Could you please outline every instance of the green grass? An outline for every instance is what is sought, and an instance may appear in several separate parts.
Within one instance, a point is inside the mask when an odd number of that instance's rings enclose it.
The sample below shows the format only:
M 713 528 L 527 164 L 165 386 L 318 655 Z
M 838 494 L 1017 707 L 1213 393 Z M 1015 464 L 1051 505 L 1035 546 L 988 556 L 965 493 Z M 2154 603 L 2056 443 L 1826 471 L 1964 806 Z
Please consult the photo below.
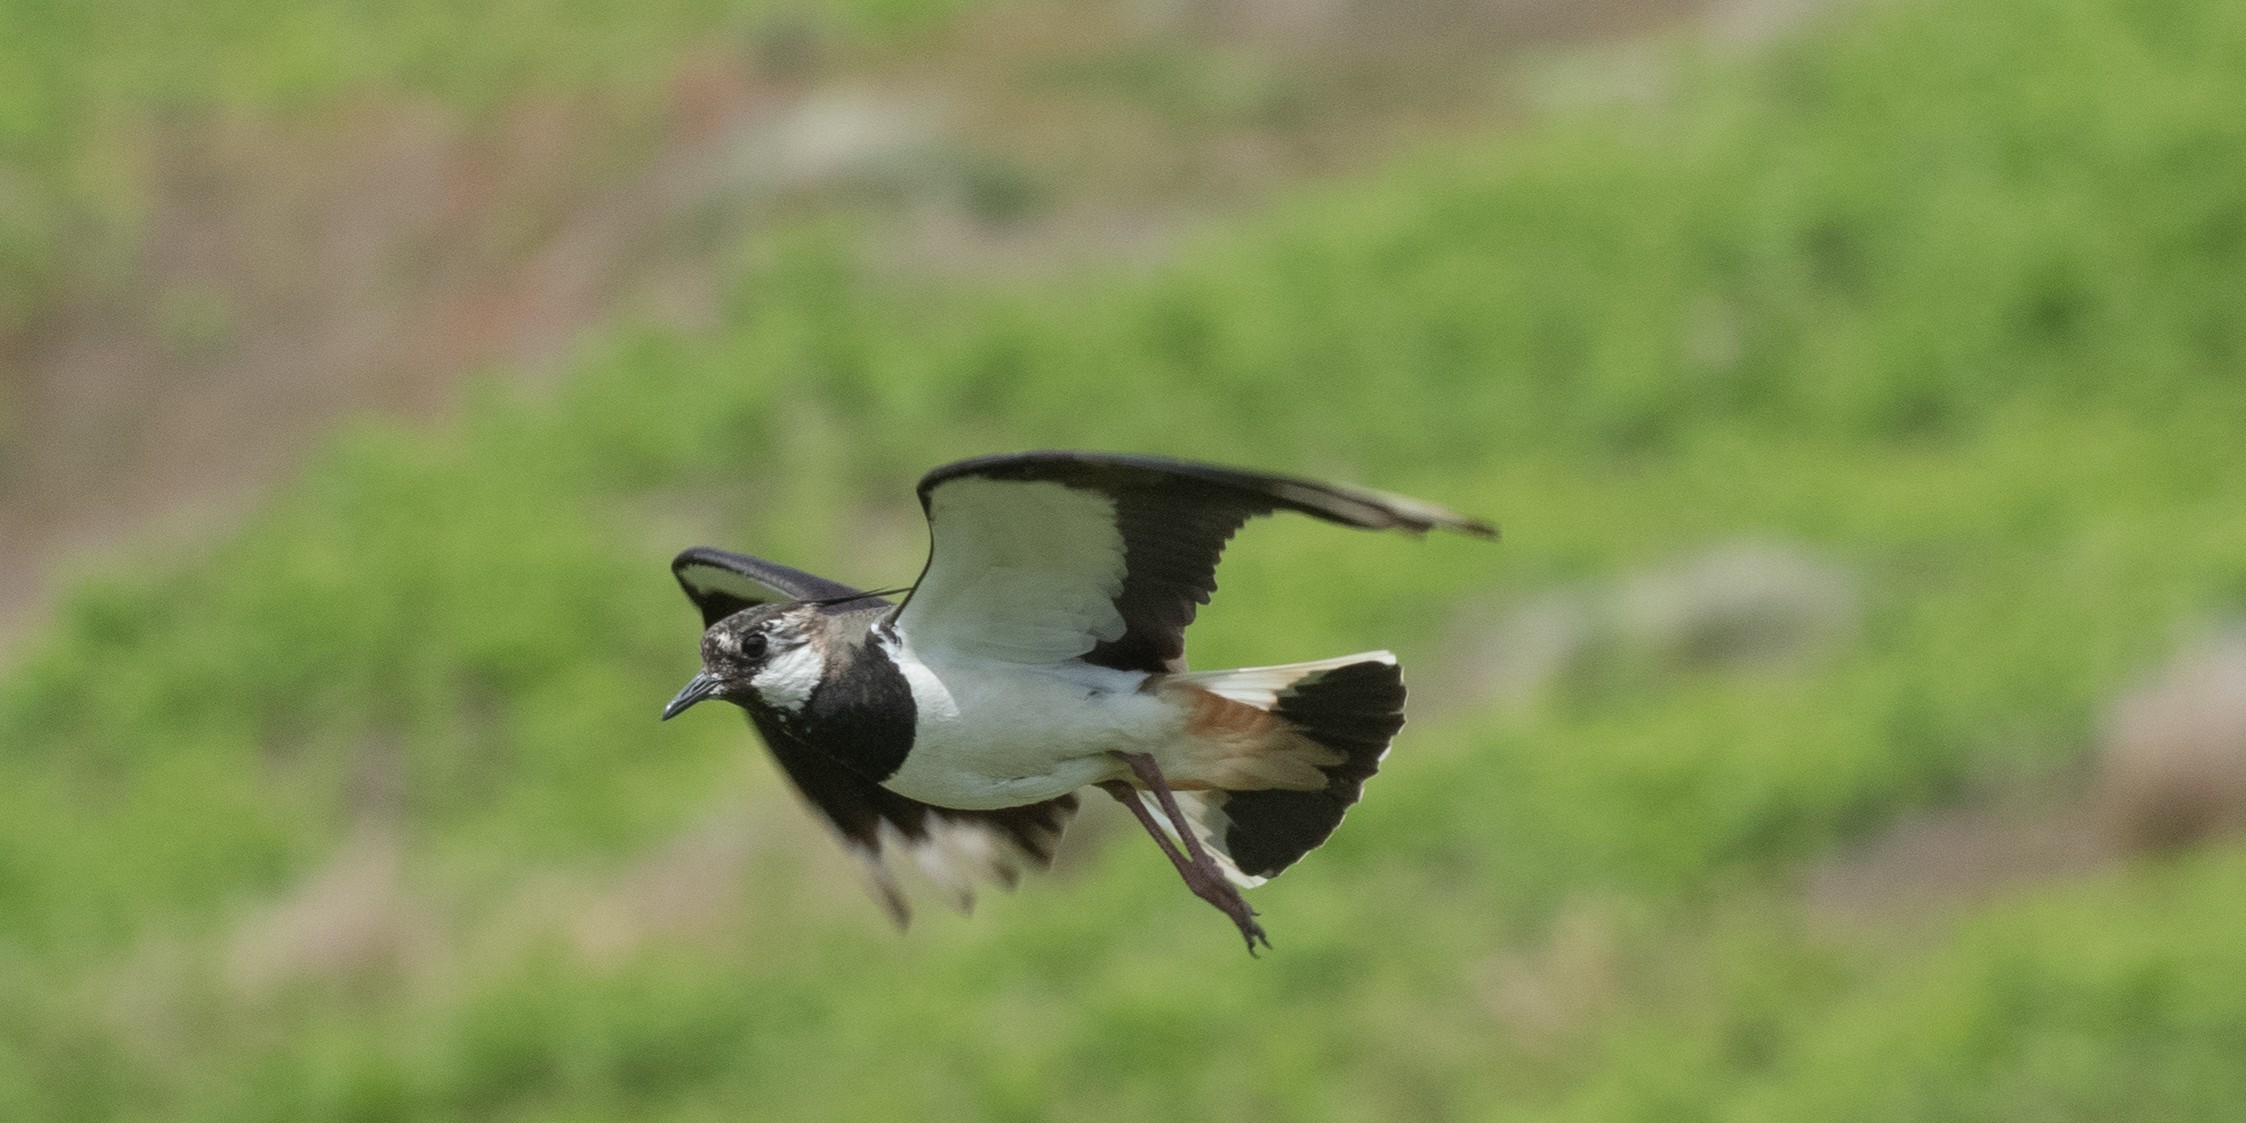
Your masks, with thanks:
M 851 42 L 880 41 L 927 30 L 965 7 L 967 0 L 655 0 L 633 4 L 538 0 L 486 5 L 417 0 L 139 0 L 124 4 L 0 0 L 0 333 L 17 329 L 68 283 L 108 277 L 132 258 L 131 227 L 147 204 L 148 137 L 170 128 L 241 116 L 271 120 L 312 119 L 353 100 L 428 100 L 464 116 L 500 111 L 520 102 L 570 98 L 598 102 L 606 112 L 628 119 L 658 107 L 685 49 L 714 47 L 754 55 L 763 43 L 811 29 Z
M 620 327 L 546 400 L 491 389 L 444 432 L 354 431 L 237 537 L 194 559 L 156 559 L 82 589 L 0 691 L 0 1112 L 47 1118 L 1121 1117 L 1659 1119 L 2236 1117 L 2241 1024 L 2234 851 L 1997 906 L 1913 947 L 1808 933 L 1787 889 L 1805 862 L 1903 811 L 2077 760 L 2104 703 L 2194 623 L 2246 596 L 2246 380 L 2246 176 L 2246 10 L 2210 0 L 1983 0 L 1877 8 L 1749 67 L 1697 67 L 1674 105 L 1561 122 L 1529 136 L 1433 154 L 1224 234 L 1152 279 L 1085 279 L 1024 294 L 907 286 L 855 268 L 846 230 L 808 229 L 739 280 L 722 329 L 699 337 Z M 712 713 L 658 727 L 652 714 L 692 668 L 692 617 L 662 571 L 668 553 L 695 540 L 737 545 L 873 585 L 906 580 L 919 564 L 909 480 L 945 457 L 1035 445 L 1139 448 L 1355 478 L 1499 518 L 1508 540 L 1407 542 L 1282 521 L 1249 530 L 1195 639 L 1198 665 L 1268 662 L 1388 645 L 1425 668 L 1458 605 L 1621 575 L 1738 535 L 1799 540 L 1860 576 L 1866 622 L 1847 649 L 1790 674 L 1594 666 L 1527 711 L 1415 722 L 1343 832 L 1257 898 L 1279 948 L 1256 963 L 1142 844 L 1113 844 L 1085 871 L 898 938 L 817 872 L 840 869 L 807 818 L 768 794 L 752 892 L 718 940 L 670 940 L 604 966 L 538 941 L 435 981 L 375 974 L 243 998 L 203 960 L 246 901 L 297 882 L 343 838 L 370 767 L 395 777 L 415 883 L 469 945 L 538 877 L 609 869 L 674 834 L 741 780 L 775 790 L 738 723 Z

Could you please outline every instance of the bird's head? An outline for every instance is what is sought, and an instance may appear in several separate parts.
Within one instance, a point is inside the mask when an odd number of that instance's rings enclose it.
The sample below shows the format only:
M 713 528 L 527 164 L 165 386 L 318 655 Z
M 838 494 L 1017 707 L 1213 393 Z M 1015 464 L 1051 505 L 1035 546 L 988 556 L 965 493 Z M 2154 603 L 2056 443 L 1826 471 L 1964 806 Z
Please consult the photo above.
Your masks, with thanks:
M 827 633 L 819 606 L 805 603 L 760 604 L 721 619 L 706 630 L 701 644 L 702 668 L 662 711 L 666 720 L 701 701 L 715 697 L 789 717 L 800 712 L 826 672 L 825 642 Z

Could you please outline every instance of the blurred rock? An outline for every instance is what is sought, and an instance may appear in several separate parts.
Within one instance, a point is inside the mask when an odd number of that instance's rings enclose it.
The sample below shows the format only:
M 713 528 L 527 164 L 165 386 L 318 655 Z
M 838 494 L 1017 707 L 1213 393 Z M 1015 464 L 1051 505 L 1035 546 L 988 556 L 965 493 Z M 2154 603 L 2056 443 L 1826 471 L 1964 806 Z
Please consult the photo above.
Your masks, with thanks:
M 1564 676 L 1588 664 L 1601 630 L 1595 595 L 1581 591 L 1555 591 L 1541 594 L 1499 616 L 1494 610 L 1468 610 L 1463 628 L 1440 663 L 1440 677 L 1415 690 L 1414 710 L 1421 713 L 1451 705 L 1497 704 L 1516 708 L 1532 701 Z
M 1854 0 L 1718 0 L 1708 6 L 1701 19 L 1708 40 L 1718 45 L 1737 48 L 1753 47 L 1791 35 L 1811 20 L 1848 5 Z
M 1631 41 L 1540 57 L 1518 68 L 1514 87 L 1527 102 L 1543 111 L 1567 111 L 1621 105 L 1653 105 L 1672 95 L 1677 81 L 1674 52 L 1662 49 L 1658 43 Z
M 722 176 L 726 193 L 760 196 L 836 190 L 891 187 L 919 177 L 939 161 L 944 133 L 940 115 L 926 98 L 887 97 L 868 90 L 845 90 L 815 95 L 776 114 L 745 121 L 726 147 Z
M 1906 815 L 1878 835 L 1850 845 L 1809 869 L 1803 891 L 1807 917 L 1816 932 L 1838 937 L 1935 931 L 1947 919 L 2005 893 L 2090 873 L 2113 860 L 2113 849 L 2101 837 L 2072 778 L 2061 787 L 2033 787 L 1984 795 L 1978 801 L 1962 806 L 1930 809 Z
M 1465 610 L 1465 623 L 1443 663 L 1449 674 L 1430 683 L 1433 705 L 1525 704 L 1564 679 L 1588 677 L 1613 665 L 1665 674 L 1714 669 L 1782 669 L 1827 655 L 1852 639 L 1859 621 L 1861 596 L 1854 576 L 1797 546 L 1744 542 L 1722 545 L 1674 564 L 1607 584 L 1549 591 L 1506 610 Z
M 2235 628 L 2192 647 L 2114 705 L 2106 721 L 2098 751 L 2096 802 L 2101 823 L 2114 842 L 2133 851 L 2164 851 L 2189 846 L 2246 828 L 2246 628 Z
M 1904 817 L 1885 832 L 1828 859 L 1810 872 L 1805 896 L 1812 920 L 1835 934 L 1924 926 L 2025 886 L 2086 874 L 2133 854 L 2170 852 L 2246 831 L 2246 626 L 2192 644 L 2113 705 L 2104 723 L 2087 785 L 2079 772 L 2062 775 L 2035 786 L 2010 784 L 1965 806 L 1929 810 Z
M 1618 637 L 1629 647 L 1676 668 L 1788 664 L 1837 648 L 1853 636 L 1858 620 L 1859 593 L 1852 575 L 1795 547 L 1761 543 L 1739 543 L 1719 547 L 1687 561 L 1628 580 L 1611 597 Z

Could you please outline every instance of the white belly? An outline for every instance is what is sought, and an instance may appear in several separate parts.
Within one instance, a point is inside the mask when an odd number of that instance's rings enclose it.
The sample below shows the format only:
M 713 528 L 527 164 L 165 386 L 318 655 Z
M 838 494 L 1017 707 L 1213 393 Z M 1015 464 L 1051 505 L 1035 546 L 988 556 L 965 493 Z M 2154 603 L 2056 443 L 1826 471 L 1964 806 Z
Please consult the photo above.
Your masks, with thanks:
M 946 653 L 921 659 L 910 652 L 891 649 L 913 692 L 919 731 L 904 764 L 883 783 L 889 790 L 926 803 L 958 809 L 995 809 L 1047 800 L 1128 772 L 1110 754 L 1116 752 L 1158 752 L 1181 734 L 1185 714 L 1159 696 L 1137 692 L 1148 675 L 1075 663 L 1032 667 Z

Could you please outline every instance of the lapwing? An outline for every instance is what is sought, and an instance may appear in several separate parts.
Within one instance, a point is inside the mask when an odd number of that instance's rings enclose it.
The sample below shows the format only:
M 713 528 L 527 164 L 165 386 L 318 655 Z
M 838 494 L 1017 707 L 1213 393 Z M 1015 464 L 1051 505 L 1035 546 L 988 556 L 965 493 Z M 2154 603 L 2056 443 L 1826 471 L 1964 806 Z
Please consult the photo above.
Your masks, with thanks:
M 1230 916 L 1252 952 L 1269 941 L 1240 892 L 1278 874 L 1328 838 L 1377 768 L 1404 719 L 1401 669 L 1387 650 L 1248 670 L 1189 671 L 1183 633 L 1216 588 L 1214 573 L 1223 546 L 1250 517 L 1286 510 L 1354 527 L 1422 533 L 1436 527 L 1493 539 L 1494 527 L 1431 504 L 1375 491 L 1151 456 L 1047 451 L 977 457 L 933 469 L 917 485 L 932 544 L 921 576 L 899 602 L 770 561 L 704 546 L 675 558 L 673 574 L 703 616 L 702 668 L 662 711 L 666 720 L 711 697 L 739 704 L 793 784 L 869 870 L 874 889 L 900 927 L 910 916 L 887 859 L 907 853 L 965 909 L 978 876 L 1013 885 L 1022 867 L 1045 868 L 1084 787 L 1100 787 L 1134 814 L 1195 894 Z

